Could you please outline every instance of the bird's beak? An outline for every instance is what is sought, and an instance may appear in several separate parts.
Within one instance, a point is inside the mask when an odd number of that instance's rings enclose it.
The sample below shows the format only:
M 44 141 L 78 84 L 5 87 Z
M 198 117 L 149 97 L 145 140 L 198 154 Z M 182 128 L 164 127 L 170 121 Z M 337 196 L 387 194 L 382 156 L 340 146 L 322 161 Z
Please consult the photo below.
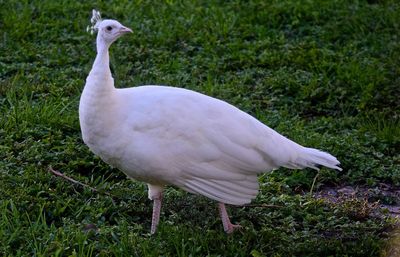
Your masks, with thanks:
M 119 33 L 121 34 L 132 33 L 133 32 L 130 28 L 126 27 L 122 27 L 119 29 Z

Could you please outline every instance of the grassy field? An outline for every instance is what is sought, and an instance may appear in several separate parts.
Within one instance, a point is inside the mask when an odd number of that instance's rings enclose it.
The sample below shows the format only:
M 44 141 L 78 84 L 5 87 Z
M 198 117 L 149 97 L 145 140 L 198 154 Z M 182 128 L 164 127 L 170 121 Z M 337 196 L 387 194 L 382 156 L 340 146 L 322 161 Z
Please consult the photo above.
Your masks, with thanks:
M 376 203 L 399 204 L 398 198 L 382 196 L 380 189 L 383 185 L 395 188 L 400 186 L 400 2 L 383 0 L 225 1 L 106 1 L 93 4 L 80 1 L 30 1 L 0 0 L 0 256 L 315 256 L 386 256 L 395 240 L 390 239 L 394 221 L 378 209 Z M 259 196 L 250 206 L 229 208 L 232 220 L 243 225 L 243 230 L 228 236 L 224 234 L 214 202 L 171 187 L 166 190 L 160 228 L 156 235 L 149 236 L 152 206 L 144 184 L 129 180 L 121 172 L 112 169 L 91 153 L 81 140 L 78 118 L 79 97 L 95 56 L 95 38 L 85 31 L 93 8 L 99 9 L 105 17 L 117 19 L 134 30 L 134 34 L 122 38 L 111 48 L 111 64 L 117 88 L 146 84 L 162 84 L 188 88 L 228 101 L 256 117 L 279 132 L 301 144 L 326 150 L 336 156 L 342 163 L 343 171 L 338 173 L 329 169 L 292 171 L 283 168 L 260 177 L 261 188 Z M 369 188 L 370 194 L 364 198 L 344 198 L 333 202 L 313 196 L 313 192 L 346 186 Z M 47 172 L 50 166 L 75 179 L 97 188 L 98 192 L 68 182 Z

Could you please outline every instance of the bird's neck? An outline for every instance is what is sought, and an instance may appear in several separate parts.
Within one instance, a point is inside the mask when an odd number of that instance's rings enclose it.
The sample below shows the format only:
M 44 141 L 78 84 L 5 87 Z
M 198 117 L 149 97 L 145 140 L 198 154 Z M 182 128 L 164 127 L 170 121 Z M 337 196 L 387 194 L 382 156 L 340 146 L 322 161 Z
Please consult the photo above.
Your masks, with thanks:
M 109 62 L 109 44 L 106 44 L 98 35 L 97 40 L 97 55 L 94 62 L 91 70 L 86 80 L 85 90 L 83 91 L 91 92 L 91 94 L 102 94 L 100 95 L 106 94 L 106 95 L 115 90 L 114 83 L 110 69 Z
M 92 68 L 91 73 L 95 73 L 96 75 L 107 76 L 111 76 L 111 73 L 109 65 L 109 45 L 104 42 L 104 41 L 99 38 L 101 37 L 97 37 L 96 43 L 97 49 L 97 55 L 93 64 Z

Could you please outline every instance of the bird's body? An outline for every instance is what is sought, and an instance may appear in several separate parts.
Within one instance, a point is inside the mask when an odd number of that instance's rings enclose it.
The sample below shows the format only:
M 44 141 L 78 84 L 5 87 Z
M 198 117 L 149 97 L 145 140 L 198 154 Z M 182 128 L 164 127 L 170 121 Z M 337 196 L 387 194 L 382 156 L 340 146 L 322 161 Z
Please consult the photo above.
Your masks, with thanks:
M 101 38 L 101 25 L 108 28 L 106 24 L 100 24 L 97 42 L 98 54 L 92 69 L 86 81 L 86 85 L 81 97 L 79 113 L 82 133 L 84 141 L 94 153 L 101 157 L 104 161 L 121 170 L 132 178 L 149 184 L 149 198 L 161 201 L 161 193 L 165 185 L 174 185 L 189 192 L 201 194 L 221 203 L 220 209 L 226 231 L 233 230 L 226 213 L 223 203 L 239 205 L 249 203 L 258 193 L 257 174 L 283 166 L 290 168 L 316 168 L 317 164 L 340 170 L 337 159 L 329 154 L 315 149 L 303 147 L 281 135 L 251 116 L 226 102 L 186 89 L 162 86 L 144 86 L 116 90 L 108 64 L 108 48 L 116 38 L 104 43 Z M 153 222 L 158 223 L 159 211 L 153 215 Z M 154 233 L 157 224 L 151 227 Z
M 296 166 L 307 167 L 298 160 L 307 149 L 284 137 L 246 113 L 223 101 L 185 89 L 161 86 L 143 86 L 132 88 L 120 89 L 112 88 L 104 95 L 92 95 L 85 90 L 82 95 L 81 106 L 81 126 L 84 140 L 91 150 L 109 164 L 124 171 L 129 177 L 154 185 L 174 185 L 191 192 L 200 193 L 215 200 L 238 205 L 247 203 L 256 196 L 258 189 L 257 174 L 282 166 L 291 167 Z M 111 83 L 113 80 L 99 79 L 97 85 L 101 83 Z M 236 197 L 235 192 L 241 192 Z M 226 195 L 225 190 L 231 193 Z M 90 77 L 90 81 L 96 81 Z

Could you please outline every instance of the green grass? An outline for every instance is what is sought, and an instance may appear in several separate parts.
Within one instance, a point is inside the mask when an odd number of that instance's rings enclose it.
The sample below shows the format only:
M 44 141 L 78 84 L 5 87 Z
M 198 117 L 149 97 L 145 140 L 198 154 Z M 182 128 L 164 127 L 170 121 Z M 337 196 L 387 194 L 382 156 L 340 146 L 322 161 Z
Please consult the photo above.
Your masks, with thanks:
M 358 1 L 338 0 L 280 1 L 113 1 L 90 3 L 55 1 L 7 1 L 0 1 L 0 252 L 3 256 L 290 256 L 378 256 L 388 252 L 388 236 L 393 220 L 372 214 L 373 204 L 355 200 L 341 201 L 335 204 L 310 196 L 309 192 L 337 185 L 369 186 L 377 191 L 380 182 L 400 187 L 400 79 L 400 4 L 393 0 Z M 79 97 L 95 56 L 94 37 L 86 32 L 92 8 L 99 8 L 104 17 L 115 18 L 134 30 L 134 34 L 120 39 L 111 48 L 111 64 L 117 88 L 146 84 L 163 84 L 189 88 L 228 101 L 256 117 L 276 130 L 301 144 L 322 149 L 332 153 L 342 162 L 343 173 L 324 169 L 318 173 L 312 170 L 295 171 L 280 169 L 260 177 L 261 191 L 253 206 L 230 209 L 232 220 L 243 224 L 244 230 L 228 236 L 223 233 L 214 202 L 169 187 L 166 192 L 160 229 L 154 237 L 149 235 L 151 207 L 144 184 L 129 180 L 120 172 L 109 167 L 91 153 L 81 140 L 78 118 Z M 52 176 L 47 170 L 50 165 L 71 177 L 111 194 L 95 193 Z

